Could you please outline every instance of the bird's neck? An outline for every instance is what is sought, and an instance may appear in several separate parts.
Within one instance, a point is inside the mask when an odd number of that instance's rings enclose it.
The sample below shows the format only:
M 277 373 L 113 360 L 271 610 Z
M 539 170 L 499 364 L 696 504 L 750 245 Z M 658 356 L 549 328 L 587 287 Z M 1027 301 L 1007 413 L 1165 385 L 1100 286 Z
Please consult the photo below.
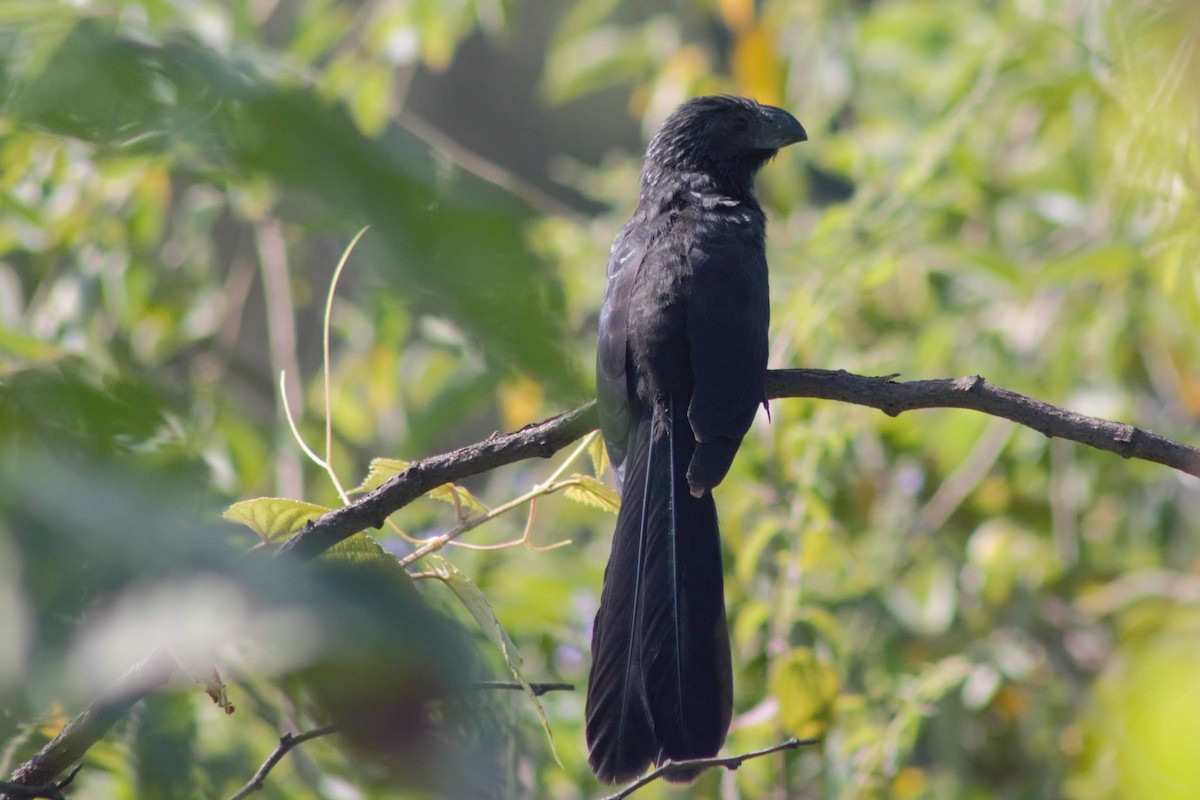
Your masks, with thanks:
M 642 174 L 640 198 L 661 205 L 669 205 L 678 200 L 686 202 L 696 201 L 727 205 L 733 203 L 756 209 L 760 208 L 754 194 L 753 173 L 732 175 L 647 164 Z

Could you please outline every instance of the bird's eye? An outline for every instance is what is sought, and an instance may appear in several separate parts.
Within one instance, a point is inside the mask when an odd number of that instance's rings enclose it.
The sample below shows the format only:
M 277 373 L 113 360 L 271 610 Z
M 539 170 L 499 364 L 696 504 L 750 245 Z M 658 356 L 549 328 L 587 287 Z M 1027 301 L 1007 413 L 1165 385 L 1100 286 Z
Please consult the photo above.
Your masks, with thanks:
M 749 120 L 743 116 L 738 116 L 733 119 L 732 124 L 734 130 L 738 132 L 745 132 L 749 127 Z

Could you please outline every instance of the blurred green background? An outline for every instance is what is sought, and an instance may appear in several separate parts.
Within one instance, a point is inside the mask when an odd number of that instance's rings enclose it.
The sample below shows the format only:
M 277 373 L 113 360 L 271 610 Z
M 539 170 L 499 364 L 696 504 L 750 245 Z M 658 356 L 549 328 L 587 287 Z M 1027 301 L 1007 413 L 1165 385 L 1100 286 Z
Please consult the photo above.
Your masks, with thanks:
M 418 459 L 545 417 L 586 400 L 607 247 L 635 201 L 641 148 L 670 109 L 695 93 L 733 92 L 786 107 L 806 125 L 811 141 L 780 154 L 758 183 L 770 220 L 773 311 L 771 363 L 923 378 L 972 374 L 1069 409 L 1130 422 L 1194 445 L 1200 437 L 1200 8 L 1193 0 L 855 0 L 578 0 L 0 0 L 0 774 L 8 775 L 123 670 L 161 642 L 199 679 L 215 662 L 235 712 L 227 715 L 185 674 L 124 718 L 86 756 L 72 798 L 228 797 L 250 778 L 284 732 L 338 720 L 346 734 L 305 743 L 272 772 L 260 797 L 602 797 L 585 764 L 582 719 L 588 637 L 614 517 L 563 492 L 541 498 L 528 531 L 536 548 L 448 549 L 407 569 L 361 541 L 370 579 L 338 562 L 304 571 L 245 555 L 258 537 L 219 518 L 230 503 L 263 495 L 338 505 L 334 484 L 294 443 L 280 401 L 280 374 L 301 434 L 323 453 L 322 325 L 331 275 L 353 234 L 371 226 L 349 259 L 330 316 L 332 465 L 345 487 L 359 484 L 373 456 Z M 821 745 L 705 775 L 691 788 L 648 787 L 637 796 L 736 798 L 1194 798 L 1200 787 L 1200 484 L 1160 466 L 1123 460 L 966 411 L 928 410 L 897 417 L 830 402 L 780 400 L 756 424 L 718 495 L 737 686 L 730 754 L 815 734 Z M 468 480 L 463 487 L 492 508 L 528 491 L 564 462 L 566 453 Z M 509 679 L 513 644 L 525 679 L 577 685 L 541 698 L 559 765 L 532 702 L 520 692 L 447 692 L 458 680 Z M 454 506 L 422 499 L 393 518 L 412 537 L 434 536 L 455 526 Z M 519 540 L 530 517 L 519 509 L 465 535 L 476 546 Z M 387 527 L 376 538 L 400 557 L 412 546 Z

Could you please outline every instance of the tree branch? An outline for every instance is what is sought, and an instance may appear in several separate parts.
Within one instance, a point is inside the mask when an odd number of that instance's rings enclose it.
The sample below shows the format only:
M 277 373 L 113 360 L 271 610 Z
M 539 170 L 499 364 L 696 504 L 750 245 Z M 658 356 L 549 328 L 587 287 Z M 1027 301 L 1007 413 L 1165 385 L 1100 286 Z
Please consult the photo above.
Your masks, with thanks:
M 563 682 L 549 682 L 547 683 L 529 683 L 528 687 L 532 694 L 539 697 L 554 691 L 574 691 L 575 685 Z M 524 690 L 525 686 L 517 682 L 501 681 L 479 681 L 466 688 L 485 690 Z
M 1071 412 L 990 384 L 981 377 L 897 382 L 893 376 L 866 377 L 839 370 L 793 369 L 769 371 L 765 390 L 770 399 L 797 397 L 834 400 L 873 407 L 893 416 L 906 411 L 929 408 L 964 408 L 1011 420 L 1049 436 L 1074 441 L 1123 456 L 1162 464 L 1200 478 L 1200 449 L 1156 435 L 1136 427 Z M 389 515 L 435 487 L 528 458 L 550 456 L 597 427 L 598 421 L 593 401 L 556 417 L 449 452 L 417 461 L 376 490 L 309 523 L 282 546 L 278 552 L 309 559 L 361 530 L 380 527 Z M 95 701 L 34 757 L 20 766 L 11 778 L 16 785 L 44 786 L 81 757 L 134 703 L 167 678 L 175 666 L 167 653 L 161 653 L 171 664 L 151 658 L 133 668 L 104 700 Z
M 493 435 L 487 439 L 447 453 L 419 460 L 378 488 L 347 505 L 334 510 L 311 522 L 281 546 L 279 553 L 306 559 L 314 557 L 341 541 L 362 530 L 381 527 L 389 515 L 431 490 L 443 484 L 492 470 L 500 466 L 535 457 L 547 458 L 597 427 L 598 418 L 592 401 L 580 407 L 544 421 L 528 425 L 515 432 Z
M 828 399 L 873 407 L 893 416 L 910 410 L 934 408 L 965 408 L 1008 419 L 1052 437 L 1068 439 L 1123 456 L 1156 462 L 1200 478 L 1200 450 L 1131 426 L 1068 411 L 988 383 L 981 376 L 900 382 L 894 376 L 868 377 L 837 370 L 789 369 L 768 371 L 766 390 L 769 399 L 798 398 Z M 281 547 L 280 552 L 308 559 L 361 530 L 380 527 L 387 516 L 437 486 L 535 456 L 548 457 L 596 427 L 599 422 L 592 402 L 578 408 L 511 433 L 494 435 L 482 442 L 412 463 L 409 468 L 367 495 L 308 524 Z
M 93 701 L 36 754 L 17 768 L 10 778 L 12 784 L 23 786 L 48 786 L 54 778 L 80 759 L 97 741 L 141 699 L 168 680 L 178 665 L 165 647 L 158 647 L 148 656 L 125 673 L 104 696 Z M 20 797 L 6 786 L 0 797 Z
M 251 794 L 264 788 L 265 779 L 271 770 L 295 747 L 309 740 L 328 735 L 336 731 L 336 726 L 328 725 L 305 732 L 297 734 L 288 733 L 281 736 L 278 744 L 275 749 L 257 770 L 251 780 L 233 795 L 229 800 L 241 800 Z
M 66 800 L 63 790 L 72 782 L 82 767 L 82 765 L 76 765 L 64 778 L 49 784 L 32 786 L 0 781 L 0 791 L 3 797 L 22 800 L 36 798 L 44 798 L 48 800 Z
M 694 773 L 713 767 L 723 767 L 728 770 L 735 771 L 746 761 L 779 752 L 819 743 L 821 739 L 815 738 L 802 739 L 792 738 L 781 743 L 759 750 L 734 756 L 693 759 L 666 763 L 612 795 L 607 796 L 603 800 L 622 800 L 652 782 L 677 773 Z
M 1109 421 L 1069 411 L 991 384 L 978 375 L 960 378 L 897 382 L 892 379 L 897 376 L 869 377 L 855 375 L 841 370 L 789 369 L 769 371 L 767 379 L 767 393 L 769 398 L 802 397 L 837 400 L 876 408 L 892 416 L 911 410 L 933 408 L 955 408 L 970 409 L 1016 422 L 1046 435 L 1077 442 L 1127 458 L 1136 458 L 1164 465 L 1200 478 L 1200 449 L 1165 438 L 1131 425 Z
M 307 741 L 337 732 L 336 726 L 328 725 L 298 734 L 287 733 L 281 736 L 277 746 L 244 786 L 231 796 L 230 800 L 241 800 L 251 794 L 264 788 L 267 775 L 293 748 Z M 537 697 L 552 691 L 572 691 L 575 687 L 568 683 L 553 682 L 551 683 L 532 683 L 528 686 Z M 466 688 L 472 689 L 489 690 L 505 689 L 520 690 L 525 687 L 516 682 L 494 681 L 479 681 Z

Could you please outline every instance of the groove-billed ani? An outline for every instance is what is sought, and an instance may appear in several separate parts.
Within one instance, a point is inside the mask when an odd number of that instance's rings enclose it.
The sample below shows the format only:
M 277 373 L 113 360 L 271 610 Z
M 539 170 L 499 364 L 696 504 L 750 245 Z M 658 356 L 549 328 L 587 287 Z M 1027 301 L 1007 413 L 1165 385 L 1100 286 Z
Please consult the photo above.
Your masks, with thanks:
M 803 127 L 784 110 L 733 97 L 699 97 L 685 103 L 668 118 L 646 151 L 638 207 L 616 238 L 608 264 L 597 356 L 598 404 L 604 437 L 623 496 L 592 639 L 593 666 L 588 688 L 586 729 L 592 767 L 599 779 L 613 783 L 634 778 L 652 763 L 715 755 L 725 739 L 732 711 L 732 680 L 716 508 L 709 490 L 722 480 L 764 397 L 769 313 L 764 214 L 753 193 L 754 174 L 782 147 L 807 139 Z

